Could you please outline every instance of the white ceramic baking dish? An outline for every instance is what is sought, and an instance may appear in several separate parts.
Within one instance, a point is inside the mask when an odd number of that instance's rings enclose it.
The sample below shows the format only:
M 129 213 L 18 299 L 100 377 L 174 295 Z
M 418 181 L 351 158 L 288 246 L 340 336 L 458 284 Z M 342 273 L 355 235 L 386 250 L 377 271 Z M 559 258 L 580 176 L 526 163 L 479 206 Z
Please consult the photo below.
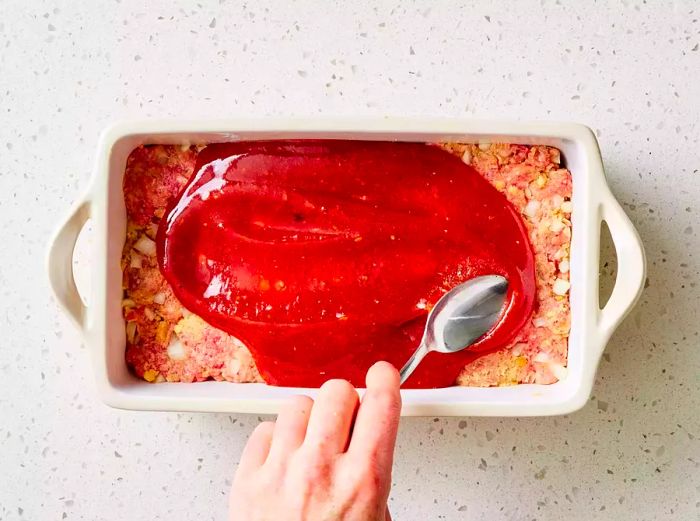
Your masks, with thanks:
M 317 138 L 443 142 L 542 144 L 557 147 L 573 177 L 573 199 L 571 260 L 571 331 L 569 340 L 567 377 L 552 385 L 524 385 L 494 388 L 455 387 L 433 390 L 403 390 L 403 415 L 508 416 L 537 416 L 569 413 L 583 406 L 590 396 L 598 364 L 609 337 L 638 299 L 645 279 L 645 258 L 638 234 L 607 186 L 597 140 L 589 128 L 578 124 L 503 122 L 466 120 L 402 119 L 270 119 L 266 120 L 194 121 L 145 121 L 114 124 L 101 135 L 92 183 L 53 237 L 48 257 L 48 272 L 57 300 L 79 327 L 93 358 L 99 393 L 106 404 L 123 409 L 276 413 L 284 398 L 296 393 L 315 394 L 315 390 L 220 382 L 149 384 L 133 375 L 125 364 L 125 330 L 121 310 L 122 296 L 120 258 L 125 237 L 126 215 L 121 183 L 128 154 L 140 144 L 203 143 L 242 140 L 298 138 Z M 72 258 L 77 236 L 88 219 L 92 219 L 95 236 L 91 267 L 92 293 L 89 307 L 84 306 L 73 279 Z M 613 293 L 603 309 L 599 308 L 598 285 L 601 221 L 607 222 L 615 245 L 619 269 Z

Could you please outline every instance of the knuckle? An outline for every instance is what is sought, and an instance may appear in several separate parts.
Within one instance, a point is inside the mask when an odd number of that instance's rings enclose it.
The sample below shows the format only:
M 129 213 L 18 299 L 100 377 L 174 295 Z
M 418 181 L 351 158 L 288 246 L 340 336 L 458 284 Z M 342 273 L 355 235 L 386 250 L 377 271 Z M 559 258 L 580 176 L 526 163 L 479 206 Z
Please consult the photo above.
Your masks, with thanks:
M 390 480 L 390 469 L 387 471 L 375 453 L 368 453 L 365 457 L 363 462 L 356 466 L 356 473 L 355 480 L 360 483 L 365 487 L 370 487 L 374 490 L 378 490 L 383 482 Z
M 299 452 L 300 464 L 302 468 L 311 470 L 312 469 L 318 469 L 323 468 L 326 464 L 326 458 L 319 451 L 315 450 L 305 450 Z
M 365 474 L 361 474 L 353 483 L 353 487 L 358 496 L 359 496 L 365 501 L 372 501 L 382 495 L 381 490 L 381 482 L 374 473 L 367 473 Z
M 332 462 L 317 451 L 303 451 L 298 454 L 300 473 L 302 480 L 309 483 L 319 483 L 327 481 L 331 474 L 331 470 Z
M 364 461 L 358 466 L 358 479 L 366 482 L 375 480 L 379 474 L 379 465 L 376 456 L 372 453 L 368 453 L 365 457 Z
M 280 486 L 280 474 L 276 468 L 265 467 L 251 483 L 251 486 L 256 490 L 263 492 L 272 492 L 278 490 Z

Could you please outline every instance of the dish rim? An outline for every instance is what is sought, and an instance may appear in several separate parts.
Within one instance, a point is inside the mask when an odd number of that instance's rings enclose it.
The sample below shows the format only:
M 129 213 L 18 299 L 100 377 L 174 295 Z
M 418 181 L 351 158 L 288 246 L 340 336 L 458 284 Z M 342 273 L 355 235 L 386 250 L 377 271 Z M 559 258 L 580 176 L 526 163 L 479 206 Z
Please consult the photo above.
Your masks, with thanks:
M 454 386 L 446 389 L 402 390 L 403 403 L 402 415 L 485 416 L 539 416 L 570 413 L 584 406 L 591 394 L 598 362 L 610 336 L 638 300 L 644 285 L 646 264 L 642 243 L 635 229 L 608 187 L 597 141 L 590 128 L 574 123 L 494 121 L 421 118 L 269 118 L 232 120 L 152 120 L 119 122 L 107 128 L 100 137 L 96 161 L 90 184 L 52 238 L 47 261 L 50 283 L 58 301 L 80 330 L 91 352 L 99 394 L 106 404 L 122 409 L 266 413 L 276 413 L 287 396 L 301 392 L 314 396 L 315 389 L 280 388 L 259 384 L 239 384 L 228 382 L 171 383 L 150 384 L 129 373 L 124 358 L 124 329 L 121 314 L 121 270 L 119 265 L 126 228 L 126 215 L 121 185 L 126 158 L 137 144 L 188 144 L 246 139 L 312 138 L 398 140 L 402 141 L 540 144 L 558 147 L 572 175 L 571 314 L 567 378 L 550 385 L 524 384 L 508 387 L 475 388 Z M 92 283 L 89 307 L 84 306 L 73 279 L 72 260 L 76 239 L 88 219 L 93 219 Z M 600 226 L 604 220 L 609 226 L 620 269 L 611 296 L 602 310 L 598 305 L 598 267 L 600 251 Z M 118 284 L 119 300 L 113 297 Z

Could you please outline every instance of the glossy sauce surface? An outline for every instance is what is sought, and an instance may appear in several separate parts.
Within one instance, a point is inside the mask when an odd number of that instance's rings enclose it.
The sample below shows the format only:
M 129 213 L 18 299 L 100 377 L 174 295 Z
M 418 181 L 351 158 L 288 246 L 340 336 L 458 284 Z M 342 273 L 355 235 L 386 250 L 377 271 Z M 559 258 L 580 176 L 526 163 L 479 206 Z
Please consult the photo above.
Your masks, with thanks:
M 345 378 L 362 387 L 366 371 L 376 360 L 386 360 L 400 368 L 420 342 L 428 311 L 445 291 L 474 276 L 499 273 L 509 280 L 507 303 L 499 323 L 472 347 L 458 354 L 429 354 L 409 380 L 405 387 L 440 387 L 453 385 L 461 369 L 472 359 L 509 344 L 531 314 L 535 295 L 534 261 L 524 225 L 510 203 L 470 166 L 437 147 L 418 143 L 306 140 L 246 142 L 210 145 L 200 152 L 195 172 L 160 227 L 157 243 L 160 268 L 183 305 L 215 326 L 241 339 L 250 348 L 263 379 L 274 385 L 313 387 L 330 378 Z

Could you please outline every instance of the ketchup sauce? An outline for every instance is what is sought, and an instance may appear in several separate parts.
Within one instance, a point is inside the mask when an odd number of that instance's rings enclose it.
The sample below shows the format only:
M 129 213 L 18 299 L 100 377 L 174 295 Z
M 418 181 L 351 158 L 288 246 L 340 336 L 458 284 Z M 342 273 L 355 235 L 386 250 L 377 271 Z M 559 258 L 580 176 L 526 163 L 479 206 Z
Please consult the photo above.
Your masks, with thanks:
M 512 204 L 469 165 L 435 146 L 417 143 L 323 140 L 241 142 L 209 145 L 200 152 L 194 174 L 160 225 L 157 241 L 158 259 L 162 271 L 182 305 L 214 326 L 236 336 L 248 346 L 265 381 L 274 385 L 316 387 L 329 378 L 344 378 L 361 387 L 367 370 L 377 360 L 387 360 L 400 369 L 419 344 L 429 310 L 447 290 L 477 275 L 500 274 L 510 281 L 504 312 L 495 327 L 464 352 L 452 354 L 430 353 L 404 386 L 427 388 L 452 386 L 463 367 L 473 359 L 508 345 L 531 315 L 535 296 L 534 260 L 524 224 Z

